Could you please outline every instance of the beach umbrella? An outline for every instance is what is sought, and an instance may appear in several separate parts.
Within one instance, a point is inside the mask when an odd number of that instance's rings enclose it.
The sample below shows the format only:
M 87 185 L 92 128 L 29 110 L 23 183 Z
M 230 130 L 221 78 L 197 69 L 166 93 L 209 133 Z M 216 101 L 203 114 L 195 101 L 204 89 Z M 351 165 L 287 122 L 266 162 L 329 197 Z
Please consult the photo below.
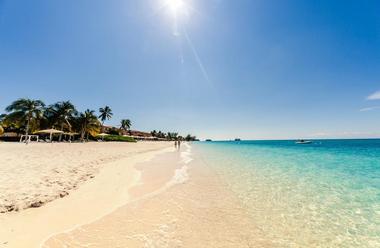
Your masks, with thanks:
M 102 133 L 97 135 L 103 138 L 101 139 L 104 140 L 104 137 L 109 135 L 110 134 Z
M 65 136 L 69 136 L 69 137 L 70 142 L 75 135 L 79 135 L 79 133 L 71 132 L 67 132 L 69 133 L 64 133 Z
M 53 129 L 47 129 L 45 130 L 41 130 L 34 133 L 37 134 L 49 134 L 50 136 L 50 142 L 52 142 L 52 135 L 55 134 L 61 134 L 65 132 L 59 130 Z
M 71 132 L 67 133 L 64 133 L 64 135 L 74 136 L 75 135 L 79 135 L 79 133 L 76 133 Z
M 100 134 L 96 135 L 99 136 L 103 136 L 101 137 L 107 136 L 110 134 L 102 133 Z

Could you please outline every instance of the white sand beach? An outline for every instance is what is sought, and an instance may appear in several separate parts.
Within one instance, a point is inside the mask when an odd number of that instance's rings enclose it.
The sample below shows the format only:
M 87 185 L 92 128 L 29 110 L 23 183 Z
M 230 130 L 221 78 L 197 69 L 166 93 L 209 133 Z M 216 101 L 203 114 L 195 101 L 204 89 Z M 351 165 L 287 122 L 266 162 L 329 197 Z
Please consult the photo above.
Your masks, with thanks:
M 16 144 L 1 144 L 13 168 L 20 166 L 18 173 L 21 177 L 12 174 L 13 169 L 5 172 L 3 182 L 13 180 L 20 181 L 11 185 L 21 188 L 12 188 L 2 184 L 10 197 L 14 193 L 14 199 L 22 206 L 27 206 L 26 202 L 34 201 L 32 196 L 46 196 L 48 202 L 37 208 L 26 208 L 0 214 L 0 248 L 27 247 L 60 248 L 65 247 L 234 247 L 276 247 L 266 240 L 261 239 L 261 232 L 251 220 L 235 194 L 230 191 L 225 183 L 219 179 L 218 175 L 192 153 L 190 145 L 185 143 L 180 150 L 176 150 L 171 142 L 142 142 L 135 144 L 93 143 L 87 144 L 46 144 L 42 145 L 34 144 L 28 146 Z M 60 184 L 76 186 L 68 189 L 69 195 L 60 199 Z M 44 188 L 35 187 L 36 182 L 43 182 L 48 179 L 52 186 L 44 184 Z M 27 201 L 23 201 L 22 195 L 31 195 Z M 46 152 L 49 159 L 42 158 Z M 67 155 L 71 164 L 64 159 Z M 33 157 L 33 163 L 27 161 Z M 55 190 L 46 190 L 50 187 Z
M 76 144 L 36 144 L 0 143 L 0 154 L 2 161 L 0 168 L 0 199 L 2 212 L 0 216 L 0 247 L 38 247 L 42 240 L 53 234 L 90 222 L 108 213 L 129 201 L 129 188 L 138 182 L 141 173 L 133 167 L 137 164 L 146 161 L 158 154 L 173 150 L 172 143 L 168 142 L 141 142 L 139 143 L 98 143 Z
M 49 201 L 65 196 L 84 182 L 93 177 L 108 163 L 116 161 L 125 158 L 130 158 L 140 153 L 152 151 L 171 146 L 171 144 L 164 142 L 143 142 L 134 144 L 132 143 L 122 144 L 118 143 L 56 144 L 30 144 L 28 145 L 16 143 L 0 143 L 0 154 L 1 158 L 0 173 L 0 212 L 15 211 L 31 207 L 38 207 Z

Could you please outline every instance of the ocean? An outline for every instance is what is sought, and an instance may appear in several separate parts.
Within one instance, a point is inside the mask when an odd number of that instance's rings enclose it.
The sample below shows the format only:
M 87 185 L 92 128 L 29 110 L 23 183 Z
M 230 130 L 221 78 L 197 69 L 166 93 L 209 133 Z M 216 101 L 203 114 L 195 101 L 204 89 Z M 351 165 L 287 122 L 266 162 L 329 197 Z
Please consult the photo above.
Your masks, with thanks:
M 226 184 L 229 189 L 237 195 L 242 205 L 249 214 L 251 219 L 260 230 L 263 238 L 269 240 L 280 247 L 380 247 L 380 139 L 366 139 L 364 140 L 314 140 L 312 144 L 306 145 L 298 145 L 293 141 L 244 141 L 198 142 L 193 144 L 193 149 L 208 167 L 209 165 Z

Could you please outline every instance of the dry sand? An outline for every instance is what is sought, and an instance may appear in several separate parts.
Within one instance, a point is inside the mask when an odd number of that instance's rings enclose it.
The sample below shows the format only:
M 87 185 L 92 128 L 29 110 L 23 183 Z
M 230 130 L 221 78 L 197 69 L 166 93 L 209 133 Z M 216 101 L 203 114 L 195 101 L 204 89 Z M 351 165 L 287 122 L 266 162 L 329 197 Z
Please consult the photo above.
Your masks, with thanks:
M 158 154 L 174 150 L 171 143 L 163 142 L 142 142 L 137 144 L 113 143 L 62 144 L 32 144 L 28 145 L 9 143 L 0 143 L 0 154 L 2 159 L 0 177 L 1 197 L 2 203 L 10 202 L 20 210 L 0 214 L 0 247 L 38 247 L 42 241 L 52 234 L 57 233 L 91 222 L 100 217 L 110 213 L 118 207 L 127 203 L 130 197 L 128 192 L 129 188 L 138 182 L 141 173 L 133 167 L 137 164 L 149 160 Z M 34 202 L 48 203 L 38 208 L 27 208 Z M 61 191 L 70 193 L 67 197 L 60 198 Z
M 139 153 L 158 149 L 171 146 L 169 143 L 163 142 L 119 143 L 98 143 L 94 142 L 85 144 L 39 144 L 35 143 L 27 145 L 18 143 L 0 143 L 0 155 L 1 159 L 0 168 L 0 213 L 20 210 L 31 207 L 38 207 L 57 198 L 65 196 L 71 191 L 87 180 L 94 177 L 103 166 L 109 162 L 116 161 L 124 158 L 128 158 Z

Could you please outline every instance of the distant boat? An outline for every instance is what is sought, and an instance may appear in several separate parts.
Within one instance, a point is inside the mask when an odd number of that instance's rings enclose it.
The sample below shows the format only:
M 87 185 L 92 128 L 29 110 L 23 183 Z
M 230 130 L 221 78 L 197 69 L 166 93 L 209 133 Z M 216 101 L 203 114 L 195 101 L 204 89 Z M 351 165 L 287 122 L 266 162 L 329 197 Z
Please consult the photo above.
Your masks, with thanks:
M 209 139 L 204 140 L 207 142 L 211 142 L 213 140 Z
M 299 144 L 310 144 L 313 142 L 309 140 L 299 140 L 294 143 Z
M 241 141 L 241 139 L 240 138 L 236 138 L 235 141 Z

